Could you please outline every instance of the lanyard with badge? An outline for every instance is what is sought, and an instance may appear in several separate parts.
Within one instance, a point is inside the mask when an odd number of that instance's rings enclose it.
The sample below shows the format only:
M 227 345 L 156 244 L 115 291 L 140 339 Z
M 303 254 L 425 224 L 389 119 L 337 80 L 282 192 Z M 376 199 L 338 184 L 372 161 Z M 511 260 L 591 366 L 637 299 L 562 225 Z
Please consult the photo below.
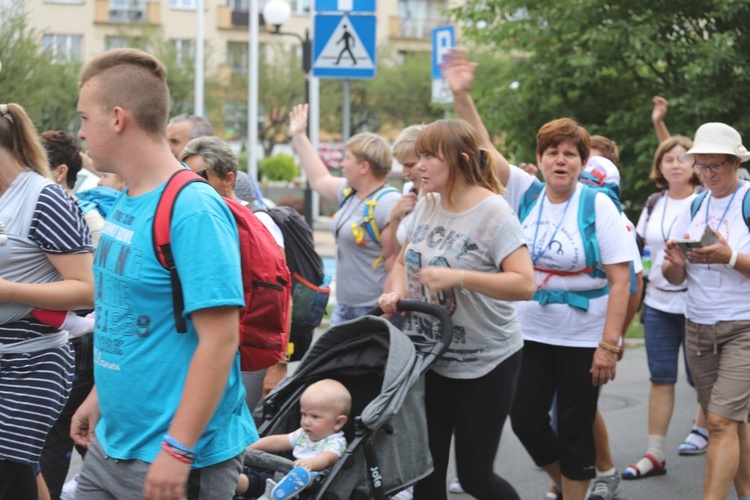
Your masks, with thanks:
M 710 264 L 707 264 L 705 269 L 698 267 L 696 273 L 696 279 L 706 286 L 717 288 L 721 286 L 721 274 L 720 269 L 712 269 Z M 728 212 L 737 193 L 742 185 L 741 181 L 734 191 L 717 225 L 717 231 L 719 231 L 720 227 Z M 709 220 L 710 204 L 712 197 L 710 192 L 707 197 L 706 203 L 705 226 L 709 228 Z

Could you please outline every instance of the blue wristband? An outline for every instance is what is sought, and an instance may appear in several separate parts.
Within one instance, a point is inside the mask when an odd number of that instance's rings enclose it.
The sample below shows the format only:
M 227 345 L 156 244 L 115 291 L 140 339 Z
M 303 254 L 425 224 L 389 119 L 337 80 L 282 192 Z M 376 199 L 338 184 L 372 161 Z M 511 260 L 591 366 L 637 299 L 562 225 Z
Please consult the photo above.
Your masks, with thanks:
M 174 438 L 168 434 L 163 435 L 163 440 L 171 447 L 184 452 L 188 454 L 195 456 L 196 452 L 192 449 L 181 443 Z

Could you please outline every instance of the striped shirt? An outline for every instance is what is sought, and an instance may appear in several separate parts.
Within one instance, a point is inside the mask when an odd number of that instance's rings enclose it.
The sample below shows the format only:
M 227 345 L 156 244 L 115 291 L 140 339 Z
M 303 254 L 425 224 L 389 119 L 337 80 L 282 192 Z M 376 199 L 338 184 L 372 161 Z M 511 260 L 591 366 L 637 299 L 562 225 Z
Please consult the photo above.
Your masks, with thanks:
M 92 252 L 91 237 L 79 207 L 63 189 L 32 172 L 24 171 L 0 198 L 0 221 L 4 225 L 8 241 L 0 247 L 0 277 L 12 281 L 30 283 L 41 283 L 59 281 L 61 277 L 46 255 Z M 37 463 L 47 434 L 65 404 L 70 390 L 73 370 L 73 354 L 70 344 L 60 348 L 21 354 L 7 354 L 0 358 L 0 459 L 29 464 Z M 44 325 L 29 316 L 30 307 L 9 303 L 0 304 L 0 344 L 8 344 L 56 332 L 55 328 Z M 36 203 L 29 203 L 30 199 L 36 199 Z

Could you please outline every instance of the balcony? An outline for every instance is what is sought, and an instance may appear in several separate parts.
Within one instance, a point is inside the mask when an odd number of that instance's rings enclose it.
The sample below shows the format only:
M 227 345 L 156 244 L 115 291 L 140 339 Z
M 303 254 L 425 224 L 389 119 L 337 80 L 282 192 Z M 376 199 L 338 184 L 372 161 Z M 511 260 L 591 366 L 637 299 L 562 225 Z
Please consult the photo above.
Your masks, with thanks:
M 95 0 L 95 23 L 100 24 L 125 24 L 148 25 L 157 25 L 161 24 L 160 19 L 161 15 L 159 2 L 149 2 L 134 0 L 120 1 L 110 0 Z
M 432 29 L 448 24 L 448 20 L 444 18 L 424 19 L 402 19 L 396 15 L 389 18 L 389 37 L 392 39 L 431 40 Z
M 217 29 L 248 29 L 249 25 L 249 12 L 240 10 L 232 10 L 231 6 L 227 5 L 219 5 L 217 13 Z M 259 27 L 263 28 L 265 24 L 262 14 L 259 14 Z

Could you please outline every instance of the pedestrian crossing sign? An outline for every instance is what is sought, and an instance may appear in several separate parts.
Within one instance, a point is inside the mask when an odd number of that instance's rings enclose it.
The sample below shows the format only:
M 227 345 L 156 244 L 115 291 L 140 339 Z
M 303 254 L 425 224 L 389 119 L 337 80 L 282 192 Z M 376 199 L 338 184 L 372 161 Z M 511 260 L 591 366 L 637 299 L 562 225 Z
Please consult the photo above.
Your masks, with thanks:
M 317 14 L 315 18 L 315 35 L 313 43 L 313 76 L 324 78 L 355 79 L 370 79 L 375 77 L 376 69 L 376 17 L 372 15 L 327 15 Z

